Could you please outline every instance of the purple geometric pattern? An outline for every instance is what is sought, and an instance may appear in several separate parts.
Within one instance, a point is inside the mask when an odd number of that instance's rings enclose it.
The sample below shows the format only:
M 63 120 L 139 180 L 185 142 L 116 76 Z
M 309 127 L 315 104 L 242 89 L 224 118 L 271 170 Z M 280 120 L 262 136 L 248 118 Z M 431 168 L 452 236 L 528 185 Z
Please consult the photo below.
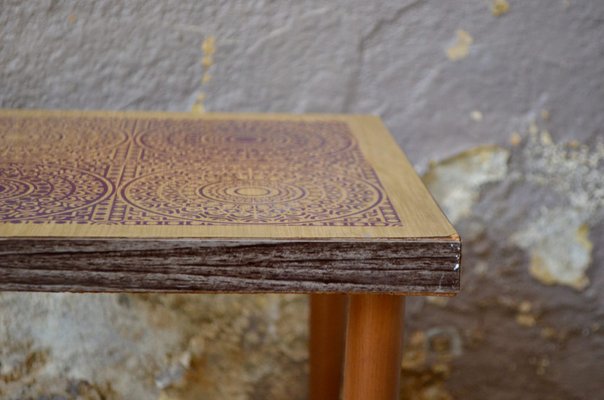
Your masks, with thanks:
M 401 226 L 401 221 L 388 198 L 374 170 L 364 158 L 354 137 L 345 123 L 337 121 L 306 122 L 298 121 L 167 119 L 153 117 L 136 119 L 112 117 L 0 117 L 0 223 L 102 224 L 107 225 L 218 225 L 267 224 L 309 226 Z

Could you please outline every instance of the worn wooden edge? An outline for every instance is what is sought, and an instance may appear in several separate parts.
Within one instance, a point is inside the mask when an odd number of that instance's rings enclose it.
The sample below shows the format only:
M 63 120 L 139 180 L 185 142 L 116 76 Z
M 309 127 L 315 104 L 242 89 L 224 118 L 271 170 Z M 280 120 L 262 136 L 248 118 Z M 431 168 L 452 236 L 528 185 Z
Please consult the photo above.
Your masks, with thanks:
M 406 295 L 454 295 L 459 291 L 460 281 L 461 242 L 458 236 L 413 240 L 404 239 L 364 240 L 337 239 L 319 240 L 182 239 L 30 238 L 0 238 L 0 290 L 15 291 L 87 292 L 139 292 L 266 293 L 388 293 Z

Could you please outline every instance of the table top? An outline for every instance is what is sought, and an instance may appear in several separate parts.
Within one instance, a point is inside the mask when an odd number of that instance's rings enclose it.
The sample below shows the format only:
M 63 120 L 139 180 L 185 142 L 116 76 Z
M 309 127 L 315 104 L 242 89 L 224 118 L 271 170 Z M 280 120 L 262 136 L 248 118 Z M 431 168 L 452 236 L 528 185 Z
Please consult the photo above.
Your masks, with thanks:
M 174 290 L 197 291 L 367 291 L 409 293 L 454 293 L 459 287 L 460 239 L 378 117 L 341 115 L 219 114 L 1 110 L 0 115 L 0 289 L 21 290 Z

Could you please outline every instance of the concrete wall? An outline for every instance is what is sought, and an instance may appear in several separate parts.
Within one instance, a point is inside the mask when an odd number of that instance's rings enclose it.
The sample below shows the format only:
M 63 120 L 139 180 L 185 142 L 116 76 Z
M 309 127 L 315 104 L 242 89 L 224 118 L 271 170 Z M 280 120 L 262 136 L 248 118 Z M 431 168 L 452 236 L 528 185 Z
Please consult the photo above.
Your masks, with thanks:
M 403 366 L 403 399 L 595 399 L 603 393 L 602 364 L 604 357 L 604 79 L 604 2 L 597 0 L 315 1 L 127 1 L 34 1 L 0 0 L 0 107 L 12 108 L 142 109 L 184 111 L 341 112 L 381 114 L 464 238 L 463 291 L 456 299 L 416 298 L 409 300 L 407 350 Z M 301 296 L 0 294 L 0 399 L 304 399 L 306 390 L 306 299 Z

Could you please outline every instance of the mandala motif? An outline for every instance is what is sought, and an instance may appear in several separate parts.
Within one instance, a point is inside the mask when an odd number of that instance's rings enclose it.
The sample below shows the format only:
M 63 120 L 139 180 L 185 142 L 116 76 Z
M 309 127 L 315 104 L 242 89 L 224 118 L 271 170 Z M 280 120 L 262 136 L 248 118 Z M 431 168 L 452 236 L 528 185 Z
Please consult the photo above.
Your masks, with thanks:
M 371 165 L 366 161 L 346 123 L 337 121 L 218 120 L 66 116 L 58 117 L 0 117 L 0 223 L 33 223 L 133 225 L 221 225 L 266 224 L 317 226 L 400 226 L 401 222 Z
M 206 199 L 211 202 L 258 205 L 261 204 L 272 204 L 296 201 L 305 197 L 307 193 L 305 189 L 293 183 L 265 180 L 242 180 L 233 179 L 229 180 L 207 183 L 196 189 L 201 181 L 196 181 L 194 185 L 190 183 L 186 186 L 188 190 L 186 194 L 188 198 L 197 198 Z
M 0 221 L 14 221 L 45 217 L 90 207 L 108 197 L 111 193 L 111 184 L 105 179 L 92 173 L 47 164 L 43 165 L 34 165 L 25 167 L 16 165 L 0 165 Z
M 319 171 L 306 177 L 290 176 L 282 176 L 277 179 L 270 176 L 254 176 L 244 179 L 228 175 L 217 180 L 213 178 L 211 173 L 201 174 L 197 171 L 181 171 L 172 175 L 160 174 L 145 176 L 131 182 L 123 189 L 122 196 L 133 206 L 151 213 L 168 217 L 215 224 L 233 223 L 238 224 L 260 223 L 265 224 L 273 224 L 316 223 L 353 216 L 367 211 L 379 204 L 382 199 L 380 190 L 367 182 L 346 177 L 319 176 Z
M 341 129 L 346 124 L 335 122 L 318 132 L 315 125 L 305 122 L 245 121 L 246 120 L 220 121 L 209 120 L 207 121 L 183 121 L 182 123 L 168 126 L 151 126 L 138 136 L 139 143 L 144 147 L 161 155 L 181 155 L 190 159 L 217 160 L 231 159 L 240 162 L 246 160 L 263 160 L 302 159 L 311 159 L 315 157 L 341 153 L 353 145 L 352 137 Z
M 43 118 L 0 118 L 0 142 L 5 151 L 0 150 L 3 160 L 20 161 L 27 159 L 42 159 L 76 158 L 84 156 L 89 159 L 101 156 L 107 158 L 107 149 L 114 148 L 128 139 L 128 127 L 121 123 L 117 123 L 111 119 L 91 118 L 67 118 L 45 117 Z
M 0 180 L 0 200 L 7 201 L 13 198 L 17 198 L 32 192 L 34 188 L 31 184 L 15 179 L 7 178 Z

